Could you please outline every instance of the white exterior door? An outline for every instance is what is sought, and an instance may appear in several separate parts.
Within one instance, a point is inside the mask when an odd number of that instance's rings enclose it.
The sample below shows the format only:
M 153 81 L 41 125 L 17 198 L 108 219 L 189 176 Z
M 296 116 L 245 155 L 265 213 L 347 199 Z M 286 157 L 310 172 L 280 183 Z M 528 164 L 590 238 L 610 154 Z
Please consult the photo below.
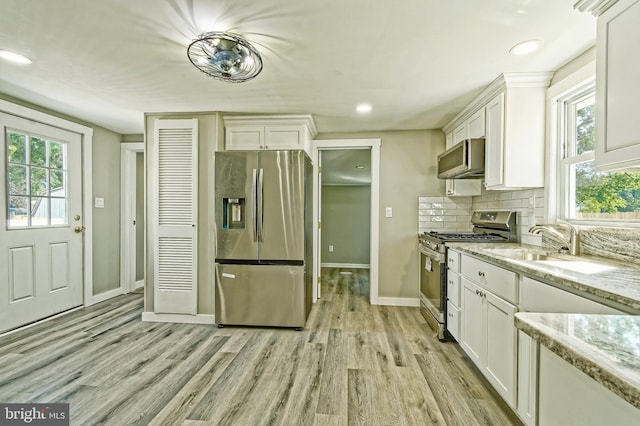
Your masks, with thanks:
M 0 333 L 83 304 L 83 244 L 81 135 L 7 114 L 0 113 L 1 136 L 0 177 Z

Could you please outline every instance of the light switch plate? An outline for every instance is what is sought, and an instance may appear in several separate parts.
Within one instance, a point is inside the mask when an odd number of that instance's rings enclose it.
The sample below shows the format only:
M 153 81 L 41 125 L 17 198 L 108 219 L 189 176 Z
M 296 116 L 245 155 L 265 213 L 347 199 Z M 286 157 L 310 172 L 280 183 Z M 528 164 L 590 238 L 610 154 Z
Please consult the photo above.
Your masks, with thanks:
M 103 208 L 105 207 L 104 202 L 104 198 L 95 197 L 95 208 Z
M 386 207 L 385 210 L 385 215 L 388 219 L 389 218 L 393 217 L 393 212 L 392 207 Z

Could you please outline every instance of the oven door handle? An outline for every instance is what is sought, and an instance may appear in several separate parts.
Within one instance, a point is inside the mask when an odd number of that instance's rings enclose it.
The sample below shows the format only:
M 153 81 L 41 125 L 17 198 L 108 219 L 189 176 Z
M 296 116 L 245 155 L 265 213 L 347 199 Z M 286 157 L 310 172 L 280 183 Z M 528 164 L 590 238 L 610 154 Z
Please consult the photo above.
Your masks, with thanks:
M 445 258 L 444 254 L 420 245 L 419 248 L 420 252 L 433 261 L 439 263 L 445 263 Z

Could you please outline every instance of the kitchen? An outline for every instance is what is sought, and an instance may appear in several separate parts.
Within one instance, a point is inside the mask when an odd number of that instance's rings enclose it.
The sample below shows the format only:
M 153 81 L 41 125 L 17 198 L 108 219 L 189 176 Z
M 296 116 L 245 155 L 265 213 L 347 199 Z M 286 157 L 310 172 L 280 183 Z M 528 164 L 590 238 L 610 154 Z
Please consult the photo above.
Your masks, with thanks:
M 380 160 L 380 207 L 393 206 L 393 218 L 380 218 L 379 283 L 378 296 L 408 304 L 415 300 L 418 271 L 416 239 L 417 201 L 419 196 L 441 197 L 445 192 L 444 182 L 435 177 L 437 155 L 445 149 L 445 135 L 439 130 L 377 130 L 355 133 L 357 138 L 380 138 L 382 142 Z M 99 295 L 114 290 L 113 283 L 118 283 L 118 242 L 107 234 L 118 234 L 118 189 L 109 184 L 109 177 L 118 166 L 120 137 L 103 129 L 94 129 L 94 138 L 107 142 L 94 145 L 94 157 L 107 160 L 94 162 L 94 192 L 96 197 L 104 197 L 107 201 L 104 210 L 94 209 L 95 262 L 94 273 L 96 280 L 94 294 Z M 223 117 L 218 114 L 197 114 L 201 117 L 199 131 L 201 135 L 208 135 L 207 144 L 199 146 L 200 176 L 199 196 L 202 222 L 200 229 L 200 256 L 205 259 L 212 259 L 212 248 L 205 242 L 212 225 L 206 209 L 210 202 L 209 192 L 211 181 L 207 171 L 212 160 L 212 153 L 224 146 L 224 130 Z M 579 56 L 593 44 L 585 41 L 584 47 L 573 47 L 575 55 L 567 55 L 557 64 L 561 65 L 578 55 L 572 66 L 554 68 L 556 82 L 562 82 L 567 74 L 580 69 L 595 57 L 595 51 Z M 201 285 L 199 289 L 198 312 L 213 315 L 213 286 Z M 477 203 L 505 203 L 499 208 L 509 208 L 516 198 L 509 192 L 479 194 Z M 537 223 L 544 223 L 544 190 L 532 190 L 534 198 L 534 214 Z M 353 133 L 336 127 L 333 131 L 320 133 L 316 139 L 329 140 L 355 137 Z M 252 99 L 254 106 L 243 110 L 250 111 L 270 112 L 270 106 L 259 99 Z M 15 90 L 11 100 L 22 98 L 55 110 L 55 105 L 37 101 Z M 474 85 L 472 90 L 479 91 L 506 68 L 484 76 L 484 83 Z M 200 277 L 212 277 L 208 261 L 200 261 Z M 465 99 L 457 99 L 455 111 L 461 110 L 476 94 L 468 93 Z M 186 111 L 211 111 L 210 104 L 195 104 Z M 375 115 L 370 118 L 353 117 L 343 120 L 362 126 L 362 120 L 376 120 Z M 162 116 L 153 109 L 146 109 L 149 127 L 153 118 Z M 474 72 L 481 73 L 483 60 L 472 61 Z M 305 108 L 302 112 L 313 112 L 319 127 L 323 114 Z M 222 98 L 232 96 L 230 87 L 221 87 Z M 415 127 L 409 123 L 408 128 L 422 129 L 439 128 L 423 124 Z M 580 20 L 595 22 L 589 14 L 580 14 Z M 190 76 L 197 71 L 184 67 L 184 76 Z M 416 81 L 424 79 L 423 71 L 414 74 Z M 200 86 L 214 83 L 201 77 Z M 184 45 L 180 45 L 180 60 L 184 58 Z M 406 100 L 405 93 L 413 88 L 398 89 Z M 519 194 L 520 198 L 528 201 L 530 195 Z M 159 111 L 176 111 L 168 106 Z M 412 116 L 399 110 L 399 115 Z M 150 127 L 145 133 L 153 134 Z M 194 117 L 184 113 L 182 117 Z M 445 81 L 441 75 L 437 80 Z M 317 98 L 324 99 L 319 92 Z M 3 86 L 3 92 L 10 89 Z M 92 122 L 88 115 L 85 120 Z M 122 131 L 126 134 L 137 132 Z M 68 115 L 75 116 L 71 110 Z M 447 118 L 452 119 L 455 113 Z

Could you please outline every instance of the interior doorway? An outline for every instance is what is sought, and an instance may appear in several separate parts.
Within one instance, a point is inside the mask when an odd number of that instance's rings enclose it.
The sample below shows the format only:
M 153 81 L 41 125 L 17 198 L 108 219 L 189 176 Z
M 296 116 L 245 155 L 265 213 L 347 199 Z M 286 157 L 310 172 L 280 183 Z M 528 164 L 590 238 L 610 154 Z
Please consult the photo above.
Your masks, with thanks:
M 121 203 L 121 287 L 122 293 L 129 293 L 135 291 L 142 291 L 144 284 L 144 253 L 145 218 L 144 211 L 145 189 L 145 171 L 144 166 L 145 162 L 144 143 L 122 143 L 121 148 L 121 192 L 122 196 Z
M 322 296 L 321 291 L 322 267 L 344 269 L 343 273 L 353 273 L 352 269 L 369 269 L 370 283 L 367 297 L 372 304 L 378 304 L 378 252 L 379 230 L 379 139 L 355 139 L 353 140 L 315 140 L 314 163 L 318 166 L 314 175 L 314 219 L 318 224 L 314 233 L 314 274 L 316 285 L 313 292 L 314 301 Z

